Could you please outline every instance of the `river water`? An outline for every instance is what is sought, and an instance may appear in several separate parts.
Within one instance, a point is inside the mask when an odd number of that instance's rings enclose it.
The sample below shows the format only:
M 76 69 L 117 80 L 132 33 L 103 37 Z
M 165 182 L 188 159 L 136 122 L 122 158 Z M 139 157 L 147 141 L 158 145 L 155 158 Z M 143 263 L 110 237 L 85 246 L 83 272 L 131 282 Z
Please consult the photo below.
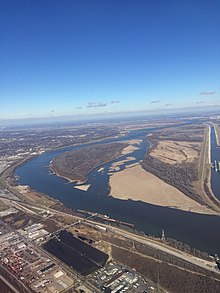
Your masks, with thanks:
M 211 126 L 211 161 L 214 166 L 215 161 L 220 161 L 220 146 L 217 145 L 215 131 L 213 126 Z M 215 168 L 212 168 L 211 173 L 211 187 L 214 194 L 219 200 L 220 198 L 220 171 L 216 171 Z
M 104 172 L 98 172 L 99 167 L 95 169 L 89 174 L 87 183 L 91 185 L 88 191 L 79 190 L 74 188 L 75 183 L 70 183 L 65 179 L 49 173 L 49 162 L 55 157 L 65 151 L 85 147 L 84 145 L 71 147 L 54 151 L 47 152 L 29 161 L 24 165 L 16 169 L 16 175 L 20 176 L 19 183 L 24 185 L 28 185 L 33 189 L 39 191 L 59 200 L 66 206 L 73 209 L 80 209 L 105 214 L 116 219 L 134 224 L 136 229 L 143 231 L 147 234 L 155 235 L 157 237 L 161 235 L 161 229 L 165 230 L 166 237 L 174 238 L 195 248 L 212 253 L 216 253 L 220 254 L 220 233 L 218 233 L 220 225 L 220 217 L 208 215 L 202 215 L 194 213 L 177 210 L 171 208 L 161 207 L 141 202 L 142 201 L 122 200 L 116 199 L 109 196 L 109 188 L 108 184 L 109 178 L 109 169 L 112 163 L 104 164 Z M 146 140 L 146 135 L 155 129 L 149 130 L 141 130 L 131 131 L 128 135 L 116 139 L 108 140 L 108 142 L 135 139 L 144 139 L 139 149 L 127 155 L 135 158 L 135 160 L 126 163 L 120 167 L 121 171 L 127 165 L 139 161 L 144 157 L 148 144 Z M 124 159 L 126 155 L 116 160 L 114 162 Z M 99 142 L 95 144 L 100 144 L 105 142 Z M 91 144 L 85 146 L 90 146 Z

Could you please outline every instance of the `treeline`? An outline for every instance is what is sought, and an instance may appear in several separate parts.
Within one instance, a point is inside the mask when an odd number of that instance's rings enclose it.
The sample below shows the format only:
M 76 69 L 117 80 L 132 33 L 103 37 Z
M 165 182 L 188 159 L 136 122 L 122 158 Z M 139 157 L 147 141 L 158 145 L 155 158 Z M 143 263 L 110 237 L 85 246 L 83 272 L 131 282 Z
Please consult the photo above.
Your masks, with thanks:
M 157 249 L 142 243 L 135 241 L 127 239 L 120 239 L 117 237 L 115 237 L 111 234 L 107 233 L 107 234 L 98 235 L 96 241 L 101 239 L 106 242 L 110 243 L 114 246 L 121 247 L 130 251 L 137 252 L 147 256 L 155 258 L 156 260 L 166 262 L 180 267 L 186 269 L 193 271 L 197 273 L 204 274 L 207 276 L 214 277 L 220 280 L 220 275 L 202 268 L 187 261 L 181 259 L 175 256 Z M 200 258 L 205 259 L 209 261 L 211 260 L 210 256 L 206 252 L 202 252 L 197 249 L 192 248 L 188 245 L 173 239 L 166 239 L 166 243 L 170 246 Z
M 155 261 L 151 258 L 147 258 L 138 254 L 113 246 L 112 249 L 112 255 L 115 260 L 119 262 L 135 269 L 142 274 L 160 286 L 164 288 L 170 292 L 187 293 L 196 293 L 201 292 L 205 293 L 216 292 L 220 292 L 220 281 L 204 275 L 187 271 L 186 269 L 182 269 L 176 266 L 170 265 L 163 261 Z
M 206 126 L 204 123 L 203 125 L 197 124 L 187 124 L 189 125 L 180 126 L 169 128 L 163 130 L 155 131 L 151 137 L 153 139 L 157 139 L 162 140 L 160 139 L 180 141 L 195 142 L 203 142 L 203 137 Z
M 188 244 L 185 244 L 175 239 L 170 238 L 166 238 L 165 243 L 172 247 L 185 252 L 200 258 L 205 259 L 210 261 L 211 259 L 209 254 L 203 251 L 201 251 L 195 248 L 191 248 Z
M 193 264 L 189 262 L 167 253 L 154 248 L 137 242 L 135 244 L 135 251 L 136 251 L 147 256 L 149 256 L 161 261 L 189 270 L 198 273 L 203 274 L 207 276 L 214 277 L 220 280 L 220 275 L 207 270 Z M 208 259 L 208 254 L 207 257 Z
M 193 181 L 198 181 L 198 173 L 196 161 L 190 163 L 176 164 L 171 166 L 170 164 L 161 161 L 149 155 L 146 155 L 141 164 L 144 169 L 149 172 L 153 174 L 161 179 L 165 182 L 175 187 L 192 199 L 198 202 L 203 205 L 208 205 L 204 201 L 194 190 Z

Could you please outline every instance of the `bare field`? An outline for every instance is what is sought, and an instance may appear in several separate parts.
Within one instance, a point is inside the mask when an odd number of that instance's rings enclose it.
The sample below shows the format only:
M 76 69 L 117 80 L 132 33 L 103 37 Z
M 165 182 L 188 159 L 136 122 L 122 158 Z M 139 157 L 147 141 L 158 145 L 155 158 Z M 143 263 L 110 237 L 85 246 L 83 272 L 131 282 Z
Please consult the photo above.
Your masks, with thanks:
M 110 178 L 111 195 L 114 197 L 125 200 L 130 199 L 137 201 L 139 200 L 148 203 L 160 206 L 164 206 L 192 212 L 207 214 L 215 214 L 213 211 L 205 206 L 198 203 L 192 199 L 187 196 L 176 188 L 166 183 L 154 175 L 146 171 L 139 165 L 129 168 L 128 168 L 120 172 L 114 173 Z
M 163 126 L 165 127 L 175 125 L 176 123 L 176 121 L 169 120 L 171 121 L 157 120 L 157 121 L 155 120 L 154 122 L 146 121 L 142 121 L 138 123 L 134 123 L 134 121 L 131 122 L 133 123 L 129 123 L 129 122 L 125 125 L 121 125 L 121 129 L 124 130 L 135 130 L 151 128 Z
M 158 159 L 164 162 L 169 164 L 184 163 L 192 162 L 197 158 L 199 157 L 199 151 L 201 147 L 201 143 L 197 143 L 195 142 L 191 143 L 187 141 L 180 141 L 162 140 L 157 143 L 157 147 L 151 151 L 150 155 L 153 157 Z
M 53 205 L 55 201 L 51 198 L 45 195 L 46 194 L 41 194 L 41 193 L 30 189 L 30 187 L 25 185 L 19 185 L 14 187 L 15 190 L 19 191 L 19 193 L 20 193 L 26 197 L 30 200 L 34 202 L 39 204 L 43 204 L 45 206 L 49 206 Z
M 198 142 L 202 142 L 203 140 L 204 135 L 206 127 L 206 125 L 204 124 L 190 124 L 188 125 L 176 126 L 159 130 L 153 133 L 151 137 L 160 140 L 168 140 L 181 141 Z

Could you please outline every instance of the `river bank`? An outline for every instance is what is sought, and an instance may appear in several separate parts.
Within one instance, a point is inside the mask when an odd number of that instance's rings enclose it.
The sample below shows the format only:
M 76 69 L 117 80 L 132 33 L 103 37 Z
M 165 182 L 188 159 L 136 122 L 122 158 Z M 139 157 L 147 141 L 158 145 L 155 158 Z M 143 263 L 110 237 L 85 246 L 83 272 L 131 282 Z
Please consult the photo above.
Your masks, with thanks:
M 147 234 L 154 235 L 159 238 L 161 234 L 161 229 L 164 229 L 167 237 L 177 240 L 204 251 L 215 253 L 220 253 L 219 247 L 220 235 L 216 232 L 220 224 L 220 217 L 213 215 L 203 214 L 150 204 L 142 201 L 126 200 L 119 199 L 109 196 L 109 169 L 113 163 L 107 163 L 102 171 L 98 172 L 98 168 L 93 170 L 88 177 L 88 184 L 92 185 L 85 191 L 74 188 L 74 183 L 67 184 L 67 180 L 48 173 L 49 162 L 64 151 L 58 151 L 48 152 L 38 157 L 24 165 L 16 169 L 16 175 L 20 176 L 19 183 L 23 185 L 29 185 L 31 189 L 37 190 L 42 193 L 46 194 L 53 198 L 62 202 L 64 206 L 74 210 L 80 209 L 109 216 L 110 218 L 134 224 L 134 228 Z M 149 145 L 148 141 L 143 141 L 140 145 L 139 149 L 131 153 L 130 157 L 135 157 L 135 162 L 140 162 L 143 158 Z M 133 139 L 143 139 L 147 137 L 148 131 L 130 132 L 126 137 L 120 138 L 121 140 L 126 141 Z M 132 167 L 133 161 L 126 161 L 123 165 L 119 166 L 121 171 L 127 166 Z M 126 158 L 124 157 L 114 161 L 115 163 Z
M 216 141 L 217 146 L 220 146 L 220 129 L 218 125 L 214 124 L 213 125 L 215 131 Z

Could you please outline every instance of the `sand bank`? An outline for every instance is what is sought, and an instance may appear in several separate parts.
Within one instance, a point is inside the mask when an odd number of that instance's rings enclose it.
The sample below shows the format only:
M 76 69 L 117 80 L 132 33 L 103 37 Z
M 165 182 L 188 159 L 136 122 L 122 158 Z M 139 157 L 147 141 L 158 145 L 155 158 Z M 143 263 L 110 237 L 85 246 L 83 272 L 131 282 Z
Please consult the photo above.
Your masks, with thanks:
M 119 161 L 112 164 L 111 168 L 115 168 L 115 167 L 123 165 L 123 164 L 136 159 L 134 158 L 136 157 L 127 157 L 126 159 L 122 160 Z
M 142 140 L 131 140 L 126 142 L 130 144 L 122 150 L 122 155 L 125 155 L 131 153 L 139 148 L 137 145 L 139 145 Z
M 113 166 L 109 168 L 110 173 L 111 172 L 115 171 L 119 171 L 120 169 L 120 167 L 118 166 Z
M 146 171 L 139 165 L 132 167 L 128 168 L 120 172 L 114 173 L 110 178 L 111 195 L 116 198 L 127 200 L 127 199 L 131 199 L 137 201 L 141 201 L 155 205 L 169 207 L 178 209 L 188 211 L 205 214 L 215 214 L 215 212 L 191 199 L 185 195 L 180 191 L 174 187 L 166 183 L 157 177 L 150 173 Z
M 74 188 L 85 191 L 87 191 L 91 184 L 88 184 L 84 185 L 74 186 Z

